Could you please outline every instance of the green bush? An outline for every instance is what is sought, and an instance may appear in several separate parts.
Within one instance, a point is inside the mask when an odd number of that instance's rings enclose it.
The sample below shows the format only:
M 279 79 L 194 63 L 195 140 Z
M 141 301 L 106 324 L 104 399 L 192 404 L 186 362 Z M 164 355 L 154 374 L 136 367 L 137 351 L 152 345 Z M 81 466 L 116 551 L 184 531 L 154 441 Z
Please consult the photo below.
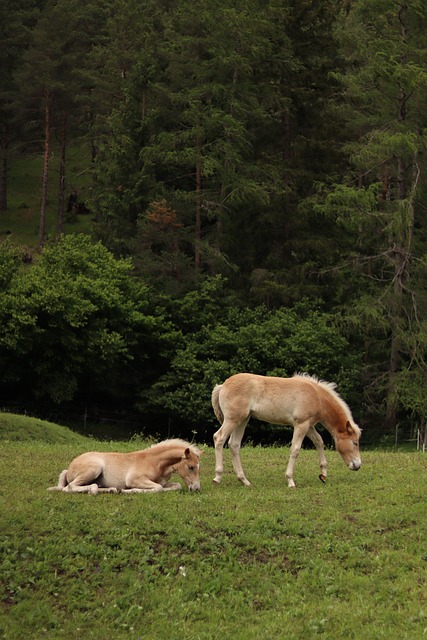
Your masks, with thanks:
M 203 324 L 204 304 L 193 310 L 193 330 L 188 330 L 171 363 L 170 371 L 162 377 L 151 389 L 150 402 L 167 410 L 173 415 L 196 427 L 201 424 L 212 424 L 214 420 L 210 399 L 213 386 L 224 381 L 229 376 L 242 371 L 266 375 L 289 377 L 298 372 L 305 372 L 338 384 L 340 392 L 347 401 L 357 407 L 360 390 L 361 367 L 358 355 L 353 354 L 347 340 L 342 336 L 334 325 L 332 317 L 304 302 L 291 309 L 283 308 L 272 312 L 261 306 L 253 310 L 232 308 L 227 311 L 221 310 L 220 317 L 215 317 L 209 311 L 208 321 Z

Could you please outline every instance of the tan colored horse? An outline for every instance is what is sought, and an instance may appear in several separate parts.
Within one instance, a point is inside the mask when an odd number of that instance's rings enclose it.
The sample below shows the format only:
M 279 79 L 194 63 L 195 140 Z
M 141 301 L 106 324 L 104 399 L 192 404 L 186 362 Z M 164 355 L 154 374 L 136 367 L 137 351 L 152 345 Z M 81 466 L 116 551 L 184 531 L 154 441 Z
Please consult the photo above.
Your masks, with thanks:
M 184 481 L 190 491 L 196 491 L 200 489 L 200 457 L 203 452 L 193 445 L 178 438 L 164 441 L 144 450 L 128 453 L 106 452 L 87 452 L 73 459 L 68 468 L 59 474 L 58 485 L 47 490 L 54 491 L 61 491 L 73 493 L 89 493 L 94 495 L 101 492 L 114 493 L 120 492 L 127 493 L 142 493 L 181 489 L 181 484 L 168 482 L 173 473 L 177 473 Z
M 354 422 L 349 408 L 335 390 L 335 384 L 322 381 L 305 374 L 296 375 L 291 378 L 267 377 L 248 373 L 241 373 L 230 377 L 221 385 L 215 386 L 212 393 L 212 406 L 221 426 L 214 436 L 216 463 L 214 483 L 220 483 L 223 472 L 223 447 L 228 438 L 235 472 L 239 480 L 245 485 L 250 485 L 243 470 L 240 459 L 240 447 L 245 428 L 251 417 L 271 423 L 293 426 L 294 430 L 286 476 L 289 487 L 295 487 L 293 476 L 294 468 L 304 437 L 308 436 L 315 446 L 319 455 L 320 471 L 319 478 L 325 483 L 327 474 L 327 462 L 325 457 L 323 440 L 315 428 L 316 423 L 322 424 L 331 433 L 338 451 L 350 470 L 358 470 L 361 465 L 359 450 L 359 441 L 362 431 Z

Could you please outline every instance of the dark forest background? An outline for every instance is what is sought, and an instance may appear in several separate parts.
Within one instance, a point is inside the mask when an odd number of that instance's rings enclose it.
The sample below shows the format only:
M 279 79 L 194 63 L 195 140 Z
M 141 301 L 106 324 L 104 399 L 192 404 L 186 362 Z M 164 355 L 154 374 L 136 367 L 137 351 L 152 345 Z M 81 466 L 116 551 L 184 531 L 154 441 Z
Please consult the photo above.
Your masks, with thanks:
M 108 434 L 180 435 L 210 442 L 215 423 L 210 403 L 211 387 L 237 371 L 286 376 L 301 370 L 336 383 L 369 443 L 409 439 L 426 426 L 427 291 L 426 133 L 427 129 L 427 9 L 424 0 L 244 0 L 144 0 L 5 0 L 0 6 L 0 325 L 0 394 L 2 406 L 49 417 Z M 249 436 L 266 442 L 288 437 L 271 425 L 259 425 Z M 38 162 L 37 190 L 26 172 L 35 158 Z

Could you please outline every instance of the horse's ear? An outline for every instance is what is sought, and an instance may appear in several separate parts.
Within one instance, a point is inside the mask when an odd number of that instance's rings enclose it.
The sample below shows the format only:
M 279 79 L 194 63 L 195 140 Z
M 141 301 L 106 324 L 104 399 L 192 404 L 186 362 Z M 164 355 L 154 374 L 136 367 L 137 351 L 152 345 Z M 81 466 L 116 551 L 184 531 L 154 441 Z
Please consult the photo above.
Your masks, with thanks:
M 351 425 L 349 421 L 347 421 L 346 426 L 346 431 L 350 436 L 353 435 L 354 431 L 354 430 Z
M 190 449 L 191 448 L 187 447 L 184 452 L 184 458 L 187 459 L 190 457 Z

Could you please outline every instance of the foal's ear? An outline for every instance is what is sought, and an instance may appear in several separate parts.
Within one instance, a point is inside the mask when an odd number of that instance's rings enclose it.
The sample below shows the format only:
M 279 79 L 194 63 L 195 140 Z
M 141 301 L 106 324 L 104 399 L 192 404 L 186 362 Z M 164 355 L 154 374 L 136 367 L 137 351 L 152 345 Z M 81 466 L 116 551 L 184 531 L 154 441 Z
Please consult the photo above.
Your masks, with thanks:
M 348 435 L 353 435 L 354 431 L 354 430 L 351 425 L 349 421 L 347 421 L 346 426 L 345 428 Z
M 184 456 L 182 456 L 186 459 L 188 459 L 190 456 L 190 449 L 191 448 L 187 447 L 184 452 Z

